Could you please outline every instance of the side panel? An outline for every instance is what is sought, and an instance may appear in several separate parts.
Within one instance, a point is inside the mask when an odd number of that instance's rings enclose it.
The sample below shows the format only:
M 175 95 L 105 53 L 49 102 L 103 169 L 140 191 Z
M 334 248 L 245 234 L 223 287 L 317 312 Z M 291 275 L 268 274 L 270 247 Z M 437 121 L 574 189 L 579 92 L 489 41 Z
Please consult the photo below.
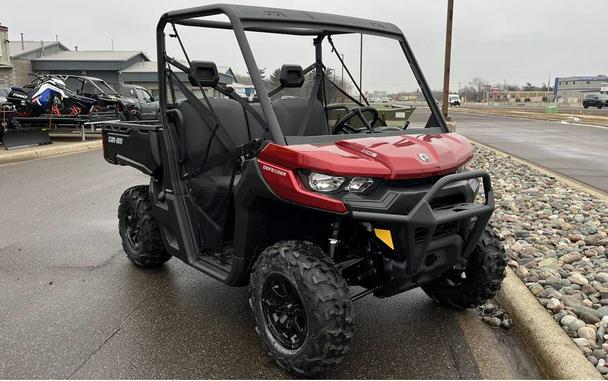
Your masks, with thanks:
M 161 165 L 159 147 L 159 135 L 161 131 L 160 127 L 151 127 L 147 125 L 138 126 L 126 123 L 120 127 L 118 124 L 103 126 L 102 134 L 104 157 L 109 163 L 121 165 L 129 165 L 139 170 L 148 175 L 153 175 L 160 171 Z

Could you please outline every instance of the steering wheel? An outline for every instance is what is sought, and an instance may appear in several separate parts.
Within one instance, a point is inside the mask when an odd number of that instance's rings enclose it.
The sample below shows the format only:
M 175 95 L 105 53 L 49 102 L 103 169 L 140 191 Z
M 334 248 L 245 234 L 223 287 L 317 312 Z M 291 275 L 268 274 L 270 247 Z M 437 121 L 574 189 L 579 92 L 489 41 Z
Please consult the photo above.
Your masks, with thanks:
M 368 106 L 352 108 L 346 115 L 336 122 L 333 133 L 336 134 L 342 133 L 351 134 L 357 133 L 360 131 L 347 123 L 354 117 L 356 116 L 362 121 L 369 132 L 373 132 L 373 127 L 379 119 L 379 115 L 377 110 L 374 107 Z M 372 122 L 369 122 L 364 115 L 364 112 L 371 112 L 373 117 Z

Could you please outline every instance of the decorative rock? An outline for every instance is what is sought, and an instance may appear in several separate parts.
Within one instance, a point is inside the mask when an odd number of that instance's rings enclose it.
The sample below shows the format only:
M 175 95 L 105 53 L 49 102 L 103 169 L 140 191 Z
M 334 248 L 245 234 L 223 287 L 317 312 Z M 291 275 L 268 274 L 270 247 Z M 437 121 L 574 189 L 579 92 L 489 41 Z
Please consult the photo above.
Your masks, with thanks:
M 580 254 L 576 253 L 568 253 L 561 257 L 560 256 L 560 261 L 569 264 L 580 261 L 582 257 Z
M 555 269 L 559 268 L 559 262 L 557 259 L 553 258 L 547 258 L 538 262 L 538 267 L 545 268 L 551 268 Z
M 603 319 L 603 318 L 608 316 L 608 306 L 605 306 L 598 308 L 596 311 L 598 314 L 602 316 L 602 321 Z
M 555 311 L 555 309 L 561 305 L 561 304 L 559 300 L 555 298 L 551 298 L 547 303 L 546 308 L 550 310 Z
M 528 287 L 530 291 L 534 296 L 538 296 L 544 289 L 540 284 L 536 283 L 533 283 L 528 286 Z
M 495 192 L 496 210 L 491 218 L 499 236 L 504 243 L 509 260 L 508 264 L 526 284 L 531 292 L 563 328 L 593 365 L 608 379 L 608 364 L 606 360 L 608 349 L 608 248 L 608 202 L 579 190 L 575 190 L 557 179 L 549 177 L 513 160 L 509 156 L 497 154 L 477 145 L 473 165 L 482 170 L 488 170 L 494 177 L 493 187 Z M 481 318 L 489 324 L 493 319 L 493 324 L 510 322 L 509 318 L 498 308 Z
M 595 342 L 596 340 L 596 331 L 592 328 L 588 326 L 584 326 L 579 328 L 578 328 L 577 332 L 579 337 L 584 338 L 591 342 Z
M 585 327 L 585 322 L 579 319 L 577 319 L 568 325 L 568 329 L 569 329 L 572 331 L 578 332 L 579 328 Z M 593 336 L 595 339 L 595 333 L 594 331 Z
M 498 327 L 500 326 L 502 322 L 500 318 L 496 317 L 492 317 L 489 322 L 488 324 L 493 327 Z M 595 331 L 594 334 L 595 336 Z
M 516 271 L 516 275 L 520 278 L 524 278 L 528 277 L 529 273 L 528 269 L 527 268 L 523 266 L 519 266 Z
M 597 359 L 603 359 L 605 360 L 607 353 L 602 349 L 596 349 L 592 351 L 592 355 Z
M 573 341 L 580 347 L 588 347 L 589 345 L 589 343 L 587 339 L 583 338 L 573 338 Z
M 587 357 L 588 361 L 590 361 L 595 367 L 598 363 L 598 359 L 592 355 Z
M 577 272 L 572 272 L 570 276 L 568 278 L 571 282 L 575 284 L 582 285 L 588 284 L 588 281 L 584 276 Z
M 604 272 L 600 272 L 600 273 L 595 274 L 594 278 L 600 282 L 603 283 L 608 283 L 608 273 Z
M 570 307 L 576 306 L 580 306 L 582 305 L 582 301 L 573 296 L 565 295 L 563 296 L 562 296 L 561 300 L 564 305 Z
M 561 310 L 556 314 L 554 315 L 554 319 L 558 322 L 560 322 L 562 318 L 568 314 L 565 310 Z
M 579 318 L 588 324 L 595 324 L 600 322 L 600 319 L 594 314 L 590 312 L 586 311 L 583 311 L 579 316 Z
M 577 320 L 578 319 L 574 316 L 570 315 L 566 315 L 560 320 L 560 324 L 564 326 L 568 326 L 573 322 Z

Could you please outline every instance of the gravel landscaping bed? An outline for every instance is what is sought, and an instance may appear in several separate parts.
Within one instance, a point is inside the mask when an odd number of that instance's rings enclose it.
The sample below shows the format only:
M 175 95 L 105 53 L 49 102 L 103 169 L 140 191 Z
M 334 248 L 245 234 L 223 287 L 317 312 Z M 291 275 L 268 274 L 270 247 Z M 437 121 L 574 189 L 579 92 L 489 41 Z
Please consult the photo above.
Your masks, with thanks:
M 491 172 L 497 207 L 492 222 L 504 244 L 510 260 L 509 264 L 531 292 L 579 347 L 591 363 L 608 379 L 608 250 L 608 202 L 581 191 L 514 160 L 510 157 L 477 145 L 472 167 Z

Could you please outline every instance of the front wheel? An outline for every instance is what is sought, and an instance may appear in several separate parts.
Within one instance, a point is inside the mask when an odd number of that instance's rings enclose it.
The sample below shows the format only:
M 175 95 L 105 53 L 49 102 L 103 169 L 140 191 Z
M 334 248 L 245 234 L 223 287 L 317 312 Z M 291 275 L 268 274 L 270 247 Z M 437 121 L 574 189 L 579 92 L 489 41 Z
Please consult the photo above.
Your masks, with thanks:
M 470 256 L 468 264 L 464 271 L 451 271 L 432 281 L 422 286 L 424 292 L 439 304 L 458 309 L 473 308 L 481 305 L 494 296 L 499 289 L 505 276 L 506 260 L 506 255 L 499 240 L 496 236 L 492 227 L 488 225 Z
M 119 228 L 119 233 L 121 237 L 124 250 L 131 262 L 142 267 L 156 267 L 160 266 L 170 259 L 171 255 L 167 253 L 161 238 L 160 231 L 158 224 L 151 214 L 152 202 L 150 198 L 149 186 L 145 185 L 141 185 L 127 189 L 121 197 L 118 210 Z
M 586 104 L 582 106 L 585 108 L 586 110 L 589 106 Z
M 261 253 L 250 276 L 249 299 L 256 323 L 256 331 L 267 353 L 283 368 L 293 373 L 306 376 L 318 374 L 329 367 L 340 362 L 348 350 L 353 333 L 353 319 L 352 302 L 348 294 L 347 284 L 331 260 L 327 258 L 319 247 L 309 242 L 301 241 L 283 241 L 269 247 Z
M 603 103 L 602 105 L 601 103 L 597 105 L 597 108 L 600 109 L 603 107 Z

